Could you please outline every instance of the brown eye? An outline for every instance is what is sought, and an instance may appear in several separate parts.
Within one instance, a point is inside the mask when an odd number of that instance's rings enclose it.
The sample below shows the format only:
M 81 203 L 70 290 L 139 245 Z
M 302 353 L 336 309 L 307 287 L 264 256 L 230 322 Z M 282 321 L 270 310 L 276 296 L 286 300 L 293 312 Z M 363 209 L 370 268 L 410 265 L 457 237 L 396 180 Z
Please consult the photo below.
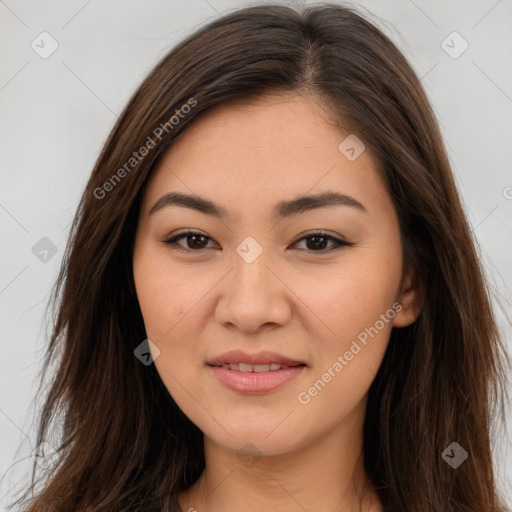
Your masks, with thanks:
M 206 248 L 205 244 L 207 240 L 211 240 L 211 238 L 201 233 L 191 231 L 187 231 L 187 232 L 179 234 L 175 236 L 164 241 L 165 244 L 173 246 L 178 250 L 187 251 L 198 251 Z M 184 238 L 187 240 L 185 248 L 182 244 L 177 243 Z
M 306 239 L 306 248 L 311 252 L 328 252 L 342 246 L 349 246 L 353 245 L 352 243 L 345 241 L 324 233 L 320 232 L 315 232 L 303 237 L 294 243 L 296 244 Z M 330 249 L 326 249 L 326 245 L 330 242 L 333 244 Z
M 306 251 L 311 252 L 324 253 L 329 252 L 343 246 L 351 246 L 354 244 L 322 232 L 315 232 L 307 235 L 296 241 L 293 245 L 306 240 Z M 186 252 L 198 252 L 209 247 L 206 247 L 208 241 L 213 239 L 201 233 L 192 231 L 188 231 L 179 234 L 171 238 L 164 240 L 165 245 L 173 246 L 173 249 Z M 179 243 L 182 239 L 186 239 L 186 245 Z M 327 246 L 330 242 L 331 246 Z

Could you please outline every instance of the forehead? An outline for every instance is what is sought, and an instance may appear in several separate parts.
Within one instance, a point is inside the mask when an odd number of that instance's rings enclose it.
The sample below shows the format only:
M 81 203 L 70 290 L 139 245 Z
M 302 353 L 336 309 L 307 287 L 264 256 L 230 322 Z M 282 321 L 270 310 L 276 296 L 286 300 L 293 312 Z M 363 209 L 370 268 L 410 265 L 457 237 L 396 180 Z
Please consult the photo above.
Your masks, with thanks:
M 312 99 L 295 94 L 270 94 L 252 100 L 221 105 L 199 117 L 185 130 L 166 153 L 153 173 L 145 193 L 145 207 L 146 213 L 163 192 L 178 191 L 210 198 L 230 210 L 230 203 L 235 211 L 246 206 L 264 206 L 268 210 L 279 201 L 310 193 L 335 191 L 378 204 L 379 198 L 385 191 L 373 159 L 366 149 L 352 162 L 340 151 L 339 146 L 350 134 L 336 126 L 325 109 Z

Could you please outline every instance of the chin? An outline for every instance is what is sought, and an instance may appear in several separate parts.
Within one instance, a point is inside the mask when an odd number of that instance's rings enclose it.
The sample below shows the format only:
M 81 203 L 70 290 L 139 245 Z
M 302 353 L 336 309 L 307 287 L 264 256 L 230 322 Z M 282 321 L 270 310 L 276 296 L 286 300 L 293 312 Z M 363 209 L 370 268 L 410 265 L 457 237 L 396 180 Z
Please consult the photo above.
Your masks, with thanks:
M 213 442 L 227 450 L 234 451 L 241 456 L 246 453 L 255 457 L 281 455 L 298 449 L 306 443 L 305 432 L 292 431 L 289 425 L 283 426 L 282 422 L 283 418 L 281 416 L 270 421 L 256 422 L 246 417 L 245 421 L 226 423 L 220 422 L 226 430 L 218 425 L 205 429 L 201 429 Z

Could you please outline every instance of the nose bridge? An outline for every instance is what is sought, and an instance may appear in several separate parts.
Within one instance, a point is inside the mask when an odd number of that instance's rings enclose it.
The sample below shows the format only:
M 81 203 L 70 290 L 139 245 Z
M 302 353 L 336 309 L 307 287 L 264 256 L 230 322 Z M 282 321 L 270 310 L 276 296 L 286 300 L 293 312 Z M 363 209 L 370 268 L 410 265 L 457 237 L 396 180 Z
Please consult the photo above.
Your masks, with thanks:
M 271 323 L 282 323 L 286 321 L 289 315 L 289 307 L 286 303 L 285 287 L 272 271 L 273 264 L 271 256 L 255 238 L 248 236 L 237 246 L 233 255 L 230 277 L 226 281 L 226 286 L 217 311 L 218 319 L 224 323 L 228 322 L 247 332 L 256 332 L 261 325 Z
M 268 290 L 268 280 L 274 278 L 267 267 L 271 263 L 270 252 L 252 236 L 247 236 L 236 248 L 233 257 L 233 265 L 232 286 L 235 285 L 237 293 L 244 292 L 244 287 L 247 288 L 247 293 L 252 294 L 258 293 L 259 288 L 265 288 Z

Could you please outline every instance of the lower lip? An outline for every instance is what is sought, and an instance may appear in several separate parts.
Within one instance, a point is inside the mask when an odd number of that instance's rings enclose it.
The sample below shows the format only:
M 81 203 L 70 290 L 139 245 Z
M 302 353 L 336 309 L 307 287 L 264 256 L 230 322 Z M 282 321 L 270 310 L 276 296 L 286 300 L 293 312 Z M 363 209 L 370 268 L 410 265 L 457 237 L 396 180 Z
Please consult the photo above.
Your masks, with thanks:
M 261 394 L 269 392 L 281 386 L 297 377 L 306 367 L 302 366 L 290 367 L 285 369 L 275 370 L 264 372 L 242 372 L 228 369 L 222 367 L 210 366 L 217 379 L 223 384 L 234 391 L 246 394 Z

